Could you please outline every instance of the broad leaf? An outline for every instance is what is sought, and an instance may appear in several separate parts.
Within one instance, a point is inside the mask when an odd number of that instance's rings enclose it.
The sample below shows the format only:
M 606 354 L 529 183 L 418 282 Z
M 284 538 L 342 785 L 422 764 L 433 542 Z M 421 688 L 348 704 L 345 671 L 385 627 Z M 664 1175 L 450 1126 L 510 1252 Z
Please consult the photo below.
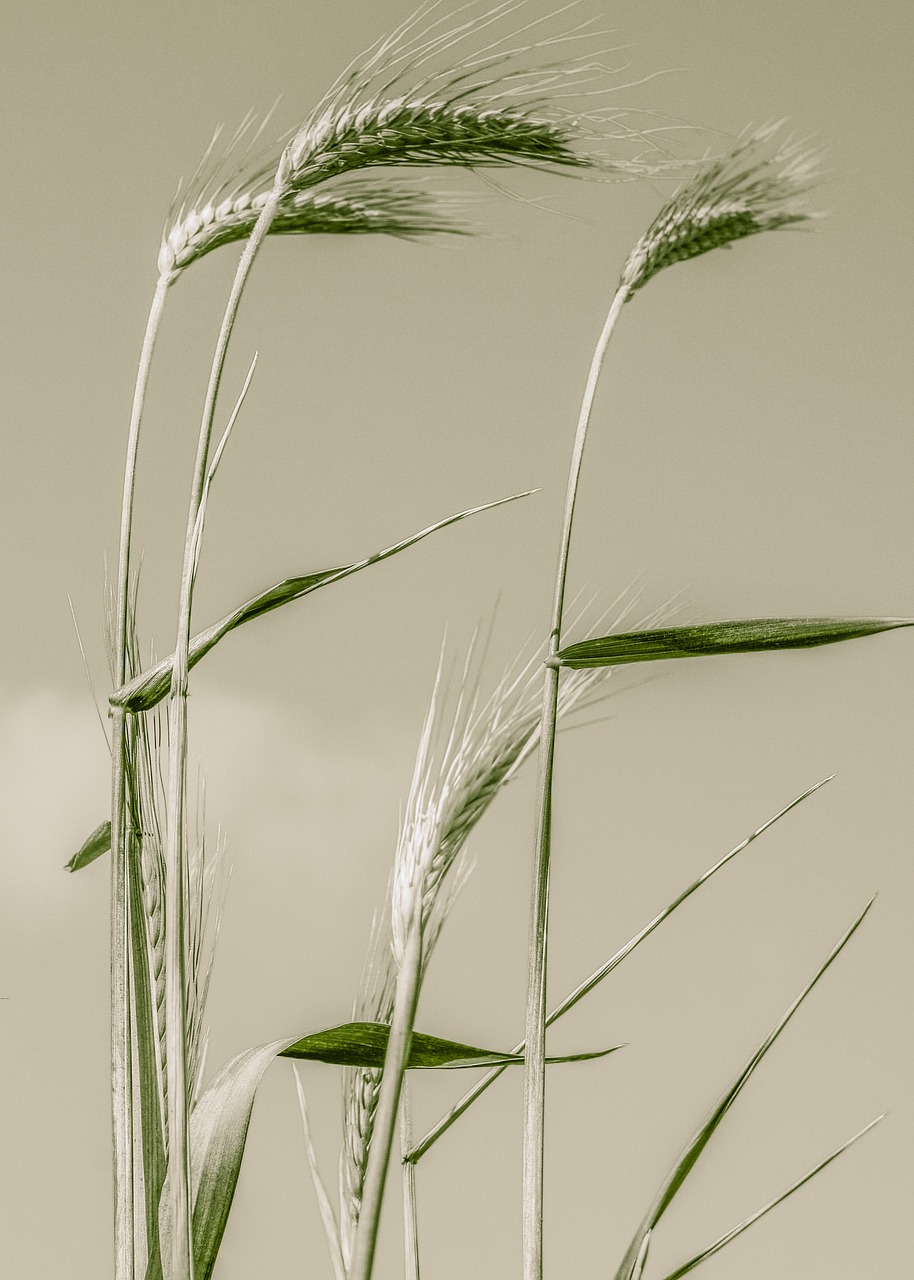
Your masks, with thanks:
M 64 867 L 72 873 L 88 865 L 110 850 L 111 842 L 111 825 L 110 820 L 105 820 L 96 827 L 78 851 Z
M 388 1023 L 352 1022 L 306 1036 L 282 1051 L 280 1056 L 298 1059 L 308 1059 L 339 1065 L 367 1068 L 383 1068 L 390 1029 Z M 413 1031 L 406 1069 L 455 1069 L 523 1064 L 523 1055 L 487 1050 Z M 609 1049 L 587 1053 L 548 1058 L 549 1063 L 581 1061 L 605 1056 L 621 1046 L 615 1046 Z
M 470 516 L 529 495 L 522 493 L 460 512 L 436 523 L 417 533 L 360 561 L 344 566 L 286 579 L 253 597 L 211 626 L 194 636 L 189 643 L 188 668 L 195 666 L 226 634 L 247 622 L 304 596 L 325 585 L 339 581 L 363 569 L 389 558 L 410 547 L 435 532 Z M 108 699 L 112 704 L 126 707 L 131 712 L 147 711 L 169 694 L 174 657 L 173 653 L 121 687 Z
M 859 927 L 874 902 L 872 898 L 833 949 L 807 985 L 791 1005 L 711 1111 L 673 1166 L 637 1231 L 615 1276 L 615 1280 L 638 1280 L 643 1269 L 644 1249 L 659 1221 L 693 1168 L 716 1130 L 754 1072 L 795 1013 Z
M 711 623 L 613 634 L 580 642 L 562 649 L 557 656 L 558 665 L 573 669 L 620 665 L 628 663 L 690 657 L 811 647 L 862 637 L 897 628 L 914 626 L 914 619 L 896 618 L 762 618 L 715 622 Z

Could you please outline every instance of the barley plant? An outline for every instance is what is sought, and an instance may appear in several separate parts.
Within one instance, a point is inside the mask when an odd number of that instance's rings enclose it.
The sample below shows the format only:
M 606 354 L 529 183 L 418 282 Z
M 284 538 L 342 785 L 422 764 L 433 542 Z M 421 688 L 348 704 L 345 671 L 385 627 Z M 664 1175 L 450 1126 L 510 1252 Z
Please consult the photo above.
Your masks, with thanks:
M 119 544 L 109 597 L 111 810 L 70 860 L 71 871 L 110 857 L 111 1052 L 115 1280 L 206 1280 L 216 1275 L 259 1082 L 278 1057 L 294 1075 L 304 1148 L 330 1255 L 302 1259 L 302 1274 L 369 1280 L 384 1249 L 395 1168 L 401 1175 L 406 1276 L 421 1275 L 423 1157 L 440 1142 L 439 1168 L 460 1118 L 505 1074 L 523 1084 L 517 1244 L 524 1280 L 568 1274 L 544 1252 L 547 1076 L 575 1077 L 581 1109 L 631 1107 L 612 1077 L 625 1052 L 618 1035 L 547 1056 L 547 1029 L 579 1005 L 716 875 L 825 785 L 805 778 L 768 813 L 746 820 L 749 835 L 658 899 L 645 922 L 557 1000 L 546 998 L 552 846 L 570 868 L 576 856 L 552 815 L 566 729 L 614 717 L 617 700 L 642 696 L 625 667 L 653 661 L 674 681 L 684 659 L 812 648 L 914 625 L 897 616 L 768 616 L 688 622 L 680 603 L 643 608 L 606 547 L 591 604 L 565 610 L 574 520 L 589 430 L 614 439 L 609 341 L 635 311 L 658 306 L 667 272 L 695 280 L 719 249 L 735 249 L 717 283 L 739 308 L 742 241 L 773 231 L 812 232 L 824 202 L 819 150 L 776 123 L 706 142 L 705 134 L 621 101 L 632 93 L 611 36 L 582 4 L 536 19 L 516 0 L 495 5 L 430 3 L 352 61 L 300 123 L 278 138 L 272 120 L 248 118 L 226 142 L 218 135 L 170 208 L 160 246 L 151 246 L 156 275 L 128 421 Z M 379 898 L 360 987 L 333 1026 L 276 1026 L 274 1037 L 219 1064 L 208 1061 L 206 1006 L 228 883 L 222 834 L 212 837 L 189 743 L 190 672 L 235 631 L 290 604 L 306 616 L 314 593 L 359 575 L 427 542 L 429 558 L 443 529 L 488 520 L 492 538 L 536 498 L 520 466 L 514 492 L 493 494 L 484 483 L 471 504 L 348 562 L 279 579 L 205 626 L 194 615 L 195 590 L 206 574 L 205 521 L 218 506 L 219 472 L 251 415 L 257 359 L 229 398 L 222 384 L 241 304 L 266 239 L 392 236 L 434 268 L 434 249 L 473 237 L 477 208 L 464 196 L 467 173 L 526 204 L 529 185 L 576 178 L 600 197 L 610 221 L 628 182 L 655 199 L 656 214 L 622 261 L 594 263 L 594 279 L 615 281 L 584 385 L 577 426 L 555 422 L 555 435 L 571 448 L 564 512 L 556 532 L 551 611 L 499 680 L 490 679 L 492 627 L 481 626 L 465 654 L 453 638 L 442 644 L 383 897 Z M 421 991 L 443 965 L 439 944 L 471 874 L 473 839 L 491 807 L 534 757 L 526 1010 L 513 1020 L 524 1036 L 509 1048 L 465 1043 L 466 1009 L 453 1008 L 453 1025 L 422 1031 Z M 159 334 L 173 293 L 192 291 L 203 258 L 233 245 L 238 255 L 205 383 L 191 476 L 179 479 L 168 457 L 170 481 L 189 491 L 175 614 L 162 658 L 141 633 L 143 584 L 134 517 L 144 424 Z M 720 1251 L 819 1173 L 878 1122 L 838 1135 L 812 1168 L 785 1180 L 766 1203 L 664 1270 L 646 1269 L 668 1210 L 764 1058 L 869 914 L 871 901 L 855 915 L 771 1029 L 760 1013 L 757 1045 L 724 1086 L 710 1085 L 709 1108 L 678 1155 L 670 1143 L 667 1167 L 637 1224 L 619 1221 L 631 1240 L 603 1269 L 617 1280 L 683 1276 Z M 342 1115 L 337 1194 L 322 1172 L 322 1132 L 306 1062 L 339 1069 Z M 413 1112 L 420 1071 L 465 1072 L 470 1086 L 430 1124 Z M 281 979 L 301 983 L 305 1018 L 321 975 L 301 972 Z M 651 511 L 649 476 L 625 480 L 644 494 L 645 519 L 663 527 L 663 511 Z M 634 325 L 627 359 L 646 368 L 664 355 L 641 350 Z M 628 850 L 608 848 L 622 894 Z M 339 493 L 344 534 L 347 507 L 344 476 L 321 480 Z M 584 482 L 601 492 L 604 453 Z M 313 414 L 313 458 L 320 465 L 320 414 Z M 142 454 L 150 469 L 164 462 L 151 440 Z M 434 405 L 420 447 L 435 447 Z M 302 634 L 302 663 L 320 662 Z M 614 1152 L 634 1172 L 641 1154 Z M 372 626 L 365 620 L 364 653 L 372 657 Z M 602 382 L 610 421 L 595 407 Z M 339 351 L 341 376 L 352 353 Z M 307 305 L 335 306 L 333 295 Z M 672 463 L 661 448 L 656 469 Z

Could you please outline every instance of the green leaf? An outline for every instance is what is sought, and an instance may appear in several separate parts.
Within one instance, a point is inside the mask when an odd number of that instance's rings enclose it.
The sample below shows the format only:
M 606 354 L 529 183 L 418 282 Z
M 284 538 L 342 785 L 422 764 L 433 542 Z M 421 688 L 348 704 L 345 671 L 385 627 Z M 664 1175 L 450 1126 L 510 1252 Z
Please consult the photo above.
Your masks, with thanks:
M 659 1221 L 697 1162 L 714 1133 L 756 1069 L 795 1013 L 859 927 L 875 900 L 871 900 L 829 954 L 810 981 L 788 1009 L 714 1107 L 676 1161 L 641 1223 L 615 1276 L 615 1280 L 640 1280 L 648 1242 Z
M 893 629 L 914 626 L 914 619 L 896 618 L 763 618 L 724 621 L 691 626 L 664 628 L 613 634 L 580 642 L 564 648 L 557 655 L 557 665 L 573 669 L 620 665 L 635 662 L 781 649 L 806 648 L 862 637 Z
M 72 873 L 88 865 L 110 850 L 111 842 L 111 825 L 110 820 L 105 820 L 96 827 L 77 852 L 64 867 Z
M 282 1051 L 279 1056 L 298 1059 L 308 1059 L 339 1065 L 368 1068 L 383 1068 L 390 1030 L 389 1023 L 351 1022 L 306 1036 Z M 456 1069 L 523 1064 L 523 1055 L 487 1050 L 413 1031 L 407 1069 Z M 609 1049 L 587 1053 L 548 1058 L 547 1062 L 556 1063 L 588 1060 L 604 1056 L 622 1046 L 614 1046 Z
M 435 532 L 468 517 L 529 495 L 529 491 L 462 511 L 436 523 L 403 540 L 352 564 L 287 579 L 256 595 L 190 640 L 187 667 L 192 668 L 230 631 L 264 614 L 302 597 L 325 585 L 339 581 L 363 569 L 389 558 L 410 547 Z M 112 705 L 124 706 L 128 711 L 138 712 L 150 710 L 169 693 L 174 657 L 173 653 L 116 690 L 109 699 Z
M 191 1115 L 190 1132 L 195 1280 L 210 1280 L 227 1221 L 237 1182 L 256 1090 L 264 1073 L 280 1051 L 290 1045 L 288 1039 L 244 1051 L 225 1066 L 200 1098 Z M 169 1256 L 171 1231 L 169 1189 L 166 1180 L 160 1203 L 160 1231 L 161 1251 L 152 1251 L 145 1280 L 163 1280 L 160 1255 Z

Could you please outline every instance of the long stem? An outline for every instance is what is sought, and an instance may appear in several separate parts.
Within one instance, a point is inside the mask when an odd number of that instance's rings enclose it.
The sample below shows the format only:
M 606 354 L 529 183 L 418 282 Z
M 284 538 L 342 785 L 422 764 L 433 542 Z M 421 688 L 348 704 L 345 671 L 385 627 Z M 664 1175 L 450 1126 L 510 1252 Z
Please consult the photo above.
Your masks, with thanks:
M 410 925 L 402 962 L 399 968 L 392 1018 L 357 1230 L 348 1280 L 369 1280 L 372 1270 L 387 1172 L 390 1158 L 403 1077 L 406 1069 L 421 981 L 422 955 L 422 927 L 417 910 Z
M 130 931 L 135 925 L 130 919 L 129 856 L 130 843 L 126 833 L 126 728 L 124 708 L 112 709 L 111 894 L 111 1034 L 112 1108 L 115 1197 L 115 1280 L 133 1280 L 137 1263 L 134 1220 L 134 1161 L 133 1052 L 130 1015 L 131 953 Z M 126 675 L 131 537 L 139 436 L 152 359 L 167 292 L 167 280 L 160 276 L 151 302 L 136 377 L 128 435 L 121 516 L 115 608 L 114 663 L 115 688 L 123 685 Z
M 553 762 L 557 717 L 559 674 L 556 657 L 560 647 L 564 599 L 573 517 L 590 415 L 599 376 L 612 332 L 628 293 L 621 287 L 615 294 L 592 359 L 576 431 L 567 486 L 554 595 L 540 726 L 535 858 L 528 950 L 528 977 L 524 1077 L 523 1230 L 524 1280 L 542 1280 L 544 1110 L 545 1086 L 546 974 Z
M 168 1109 L 168 1177 L 171 1221 L 171 1280 L 194 1280 L 190 1158 L 188 1135 L 187 1041 L 185 912 L 188 890 L 185 825 L 187 766 L 187 714 L 188 652 L 194 579 L 200 532 L 197 523 L 206 480 L 210 441 L 225 359 L 240 300 L 259 248 L 275 216 L 281 193 L 278 185 L 271 191 L 242 254 L 225 310 L 211 368 L 202 417 L 187 524 L 169 712 L 170 735 L 165 908 L 165 984 Z

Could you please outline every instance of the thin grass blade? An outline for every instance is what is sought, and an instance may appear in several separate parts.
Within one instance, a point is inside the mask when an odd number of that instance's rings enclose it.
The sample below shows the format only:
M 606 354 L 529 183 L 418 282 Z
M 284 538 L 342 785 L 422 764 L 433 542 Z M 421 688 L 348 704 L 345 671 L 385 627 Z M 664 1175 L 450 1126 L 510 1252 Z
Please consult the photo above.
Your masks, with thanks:
M 637 1275 L 637 1260 L 645 1241 L 653 1230 L 694 1167 L 711 1138 L 756 1069 L 795 1013 L 860 926 L 873 904 L 873 897 L 829 954 L 810 981 L 788 1009 L 711 1111 L 675 1163 L 638 1229 L 615 1276 L 615 1280 L 634 1280 Z
M 110 850 L 111 844 L 111 820 L 104 820 L 94 829 L 74 856 L 69 861 L 64 868 L 72 873 L 92 863 L 99 857 Z
M 869 1123 L 780 1194 L 702 1251 L 667 1275 L 663 1280 L 679 1280 L 703 1262 L 712 1256 L 793 1194 L 836 1159 L 885 1118 L 884 1113 Z
M 344 566 L 287 579 L 258 594 L 191 639 L 188 654 L 188 669 L 192 668 L 230 631 L 268 612 L 299 599 L 320 587 L 336 582 L 395 555 L 440 530 L 468 517 L 530 495 L 532 490 L 462 511 L 436 523 L 360 561 Z M 122 706 L 132 712 L 148 710 L 169 694 L 174 657 L 173 653 L 121 687 L 110 698 L 111 705 Z
M 699 625 L 656 629 L 610 635 L 580 642 L 562 649 L 557 656 L 556 665 L 572 669 L 618 665 L 628 663 L 725 654 L 813 647 L 867 636 L 893 629 L 914 626 L 914 619 L 898 618 L 820 618 L 766 618 L 723 621 Z
M 780 819 L 830 781 L 829 776 L 806 790 L 759 827 L 685 889 L 609 959 L 580 984 L 547 1016 L 546 1023 L 549 1027 L 567 1012 L 605 978 L 689 897 L 735 857 L 763 834 Z M 415 1163 L 501 1074 L 505 1068 L 499 1065 L 493 1068 L 472 1087 L 408 1154 L 409 1161 Z M 526 1044 L 522 1040 L 514 1048 L 513 1053 L 522 1054 Z

